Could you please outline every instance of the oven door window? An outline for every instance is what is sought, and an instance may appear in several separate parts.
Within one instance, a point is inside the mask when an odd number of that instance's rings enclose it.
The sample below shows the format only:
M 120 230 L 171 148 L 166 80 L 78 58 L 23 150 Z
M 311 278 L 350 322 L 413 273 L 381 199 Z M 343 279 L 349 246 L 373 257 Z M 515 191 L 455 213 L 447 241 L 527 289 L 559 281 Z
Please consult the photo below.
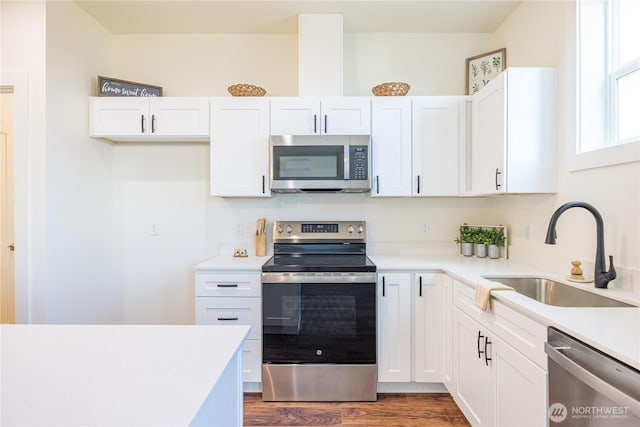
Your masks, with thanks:
M 376 335 L 375 284 L 279 284 L 263 284 L 263 360 L 269 363 L 376 363 Z
M 273 146 L 272 156 L 273 166 L 273 178 L 276 180 L 335 180 L 344 178 L 344 146 Z

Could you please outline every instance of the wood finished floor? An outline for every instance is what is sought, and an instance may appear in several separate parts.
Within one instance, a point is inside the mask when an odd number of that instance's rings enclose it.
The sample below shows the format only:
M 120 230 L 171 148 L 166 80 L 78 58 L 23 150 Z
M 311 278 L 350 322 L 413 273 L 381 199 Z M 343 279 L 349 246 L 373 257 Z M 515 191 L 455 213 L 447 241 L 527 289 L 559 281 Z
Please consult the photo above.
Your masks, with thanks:
M 363 427 L 392 426 L 415 427 L 470 426 L 450 395 L 443 393 L 413 394 L 378 394 L 378 401 L 374 402 L 262 402 L 260 393 L 244 393 L 244 426 L 263 427 L 285 426 L 292 427 L 315 426 L 319 427 L 338 426 L 359 426 Z

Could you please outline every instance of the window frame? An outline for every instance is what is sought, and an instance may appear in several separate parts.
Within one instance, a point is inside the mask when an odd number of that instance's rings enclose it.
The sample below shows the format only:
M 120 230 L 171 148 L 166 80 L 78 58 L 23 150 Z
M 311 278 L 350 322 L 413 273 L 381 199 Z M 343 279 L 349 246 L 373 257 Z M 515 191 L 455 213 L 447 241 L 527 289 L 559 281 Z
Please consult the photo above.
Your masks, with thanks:
M 575 96 L 576 106 L 575 114 L 576 132 L 576 142 L 568 157 L 570 170 L 578 170 L 640 161 L 640 138 L 633 138 L 628 142 L 618 142 L 618 80 L 623 77 L 640 69 L 640 59 L 615 67 L 617 51 L 617 46 L 619 38 L 617 22 L 617 1 L 602 0 L 602 19 L 604 20 L 603 31 L 605 57 L 602 64 L 603 78 L 603 93 L 601 94 L 604 107 L 601 125 L 603 141 L 596 147 L 588 149 L 582 149 L 586 145 L 582 135 L 590 133 L 590 129 L 583 125 L 583 109 L 586 97 L 583 92 L 583 64 L 587 62 L 582 57 L 586 49 L 583 45 L 582 28 L 587 18 L 583 17 L 581 8 L 587 0 L 577 0 L 575 9 L 576 37 L 576 92 Z

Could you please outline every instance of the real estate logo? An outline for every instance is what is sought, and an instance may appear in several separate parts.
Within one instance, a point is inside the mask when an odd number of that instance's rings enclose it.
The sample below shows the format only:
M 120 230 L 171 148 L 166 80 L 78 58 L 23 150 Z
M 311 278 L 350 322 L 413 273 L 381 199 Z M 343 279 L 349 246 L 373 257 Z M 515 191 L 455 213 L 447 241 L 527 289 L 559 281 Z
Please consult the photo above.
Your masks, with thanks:
M 561 403 L 554 403 L 549 406 L 548 413 L 549 420 L 553 422 L 558 423 L 563 422 L 567 418 L 568 412 L 566 406 Z

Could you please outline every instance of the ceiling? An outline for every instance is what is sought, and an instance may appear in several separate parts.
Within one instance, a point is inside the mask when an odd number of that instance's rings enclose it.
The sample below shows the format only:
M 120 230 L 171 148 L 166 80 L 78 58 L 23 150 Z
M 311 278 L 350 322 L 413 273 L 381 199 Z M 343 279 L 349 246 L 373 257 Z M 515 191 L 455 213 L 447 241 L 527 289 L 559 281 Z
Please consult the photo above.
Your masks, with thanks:
M 342 13 L 345 33 L 374 32 L 391 32 L 482 33 L 493 32 L 523 0 L 388 0 L 384 1 L 352 0 L 236 0 L 232 1 L 204 0 L 73 0 L 112 34 L 183 33 L 297 33 L 297 15 L 304 13 Z

